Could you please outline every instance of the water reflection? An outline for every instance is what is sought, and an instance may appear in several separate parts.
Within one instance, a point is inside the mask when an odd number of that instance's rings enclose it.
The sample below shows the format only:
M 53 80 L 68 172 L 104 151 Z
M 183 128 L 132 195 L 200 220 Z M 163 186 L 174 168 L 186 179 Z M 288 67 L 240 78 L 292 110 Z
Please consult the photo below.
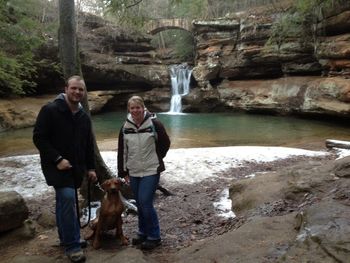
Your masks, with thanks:
M 162 113 L 158 113 L 157 116 L 164 124 L 172 140 L 172 148 L 208 147 L 223 146 L 252 145 L 268 145 L 275 146 L 298 145 L 300 147 L 311 142 L 319 142 L 323 143 L 327 139 L 350 140 L 349 127 L 320 121 L 300 119 L 291 117 L 271 116 L 247 114 L 235 113 L 201 113 L 174 115 Z M 0 133 L 0 157 L 9 154 L 21 154 L 35 151 L 32 142 L 32 128 L 28 128 L 9 132 Z M 112 112 L 92 117 L 97 140 L 113 139 L 114 144 L 126 116 L 125 112 Z
M 161 119 L 166 118 L 167 122 L 166 128 L 168 133 L 170 133 L 172 138 L 175 138 L 175 140 L 181 140 L 182 138 L 182 134 L 183 118 L 185 114 L 178 114 L 174 115 L 170 114 L 163 114 L 166 115 L 171 115 L 168 117 L 162 116 L 162 114 L 158 114 L 158 115 Z
M 325 122 L 315 121 L 296 118 L 235 113 L 198 113 L 174 116 L 162 114 L 158 117 L 169 127 L 168 130 L 171 136 L 174 147 L 201 147 L 224 146 L 247 145 L 286 145 L 296 143 L 303 143 L 317 140 L 322 141 L 331 137 L 338 138 L 349 138 L 348 127 L 338 125 L 336 128 L 334 124 Z
M 10 154 L 23 154 L 36 152 L 34 149 L 34 145 L 32 141 L 32 132 L 33 128 L 24 128 L 26 129 L 22 129 L 4 132 L 0 132 L 0 156 L 3 156 L 9 153 Z

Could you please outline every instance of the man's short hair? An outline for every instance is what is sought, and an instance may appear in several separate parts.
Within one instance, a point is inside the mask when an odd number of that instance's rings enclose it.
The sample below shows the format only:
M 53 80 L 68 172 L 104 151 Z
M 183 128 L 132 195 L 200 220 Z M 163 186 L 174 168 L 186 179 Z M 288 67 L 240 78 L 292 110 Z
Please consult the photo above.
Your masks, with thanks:
M 74 75 L 70 77 L 69 77 L 66 82 L 66 86 L 68 87 L 70 81 L 74 79 L 74 80 L 81 81 L 84 85 L 84 87 L 86 87 L 84 79 L 80 76 L 78 75 Z

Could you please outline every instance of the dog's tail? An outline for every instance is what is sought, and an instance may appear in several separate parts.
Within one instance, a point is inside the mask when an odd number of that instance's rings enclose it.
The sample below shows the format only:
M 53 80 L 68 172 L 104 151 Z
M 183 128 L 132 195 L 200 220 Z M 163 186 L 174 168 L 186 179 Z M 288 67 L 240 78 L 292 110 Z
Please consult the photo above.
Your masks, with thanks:
M 127 211 L 128 212 L 134 213 L 136 214 L 138 213 L 138 209 L 137 209 L 136 205 L 135 205 L 130 201 L 125 198 L 119 190 L 119 195 L 121 200 Z
M 157 188 L 157 190 L 161 191 L 165 196 L 169 196 L 173 195 L 170 191 L 160 185 L 158 185 Z

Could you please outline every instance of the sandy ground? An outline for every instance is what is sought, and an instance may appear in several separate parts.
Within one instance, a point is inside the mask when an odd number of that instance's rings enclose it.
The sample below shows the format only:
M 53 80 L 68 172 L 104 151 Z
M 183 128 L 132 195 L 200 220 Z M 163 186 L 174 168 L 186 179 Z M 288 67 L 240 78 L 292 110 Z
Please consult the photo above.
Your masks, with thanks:
M 289 156 L 281 152 L 279 148 L 259 147 L 229 147 L 212 149 L 208 148 L 188 149 L 177 149 L 170 151 L 166 158 L 167 170 L 161 182 L 173 195 L 167 196 L 157 191 L 155 204 L 159 214 L 163 243 L 161 247 L 151 252 L 148 256 L 158 258 L 158 262 L 167 262 L 168 255 L 182 248 L 190 246 L 197 241 L 222 234 L 237 227 L 242 223 L 242 219 L 224 211 L 227 207 L 221 208 L 213 204 L 227 198 L 227 190 L 232 180 L 238 180 L 244 177 L 267 171 L 274 171 L 292 164 L 298 161 L 310 159 L 325 159 L 334 158 L 334 155 L 320 156 L 306 156 L 302 154 L 294 156 Z M 48 227 L 47 221 L 54 225 L 54 197 L 52 191 L 31 199 L 27 203 L 30 210 L 30 218 L 36 223 L 46 221 L 46 227 L 37 224 L 37 231 L 34 239 L 28 241 L 11 238 L 11 234 L 0 237 L 0 249 L 3 259 L 10 259 L 17 255 L 22 255 L 24 250 L 26 255 L 43 255 L 57 258 L 59 260 L 63 259 L 62 249 L 54 246 L 57 239 L 55 227 Z M 129 237 L 133 236 L 137 227 L 137 217 L 132 214 L 124 216 L 124 232 Z M 104 247 L 105 251 L 109 251 L 119 247 L 110 233 L 106 233 Z M 100 148 L 114 150 L 110 145 L 117 145 L 109 142 L 100 143 Z M 82 235 L 87 235 L 91 231 L 88 227 L 82 230 Z M 240 160 L 239 155 L 247 155 Z M 276 157 L 281 155 L 283 160 Z M 296 152 L 302 151 L 296 148 Z M 190 174 L 185 172 L 191 170 Z M 40 169 L 37 166 L 34 170 Z M 88 251 L 93 248 L 89 247 Z

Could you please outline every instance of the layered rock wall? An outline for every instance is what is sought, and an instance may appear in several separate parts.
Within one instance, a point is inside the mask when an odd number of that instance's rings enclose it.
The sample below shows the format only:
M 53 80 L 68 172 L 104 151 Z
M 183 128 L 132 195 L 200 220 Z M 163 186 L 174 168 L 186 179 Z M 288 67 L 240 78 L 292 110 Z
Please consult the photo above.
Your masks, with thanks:
M 126 30 L 95 16 L 86 14 L 82 21 L 78 31 L 79 45 L 81 51 L 82 65 L 85 80 L 88 84 L 90 90 L 149 90 L 156 87 L 161 87 L 168 86 L 169 80 L 168 67 L 162 64 L 150 42 L 151 38 L 142 34 Z
M 199 111 L 198 107 L 190 105 L 207 103 L 204 98 L 210 97 L 213 101 L 213 93 L 217 98 L 217 103 L 211 110 L 226 108 L 238 110 L 265 110 L 286 113 L 312 113 L 343 116 L 349 116 L 348 94 L 350 90 L 350 3 L 346 1 L 338 1 L 334 8 L 320 13 L 317 25 L 314 29 L 305 27 L 290 31 L 287 35 L 276 34 L 276 21 L 281 15 L 277 14 L 266 16 L 249 15 L 210 21 L 194 21 L 193 25 L 196 42 L 196 65 L 193 71 L 193 75 L 200 89 L 194 92 L 185 100 L 187 109 L 191 111 Z M 194 100 L 194 97 L 203 99 L 202 103 Z
M 85 81 L 90 91 L 101 90 L 108 90 L 130 92 L 149 90 L 153 88 L 159 88 L 168 87 L 170 82 L 167 65 L 163 64 L 155 49 L 151 44 L 151 36 L 147 35 L 120 27 L 97 16 L 85 13 L 81 13 L 78 20 L 77 31 L 82 69 Z M 38 94 L 58 93 L 64 84 L 62 77 L 57 71 L 56 67 L 59 60 L 58 53 L 58 44 L 55 36 L 48 36 L 46 44 L 36 51 L 36 57 L 40 60 L 47 62 L 44 68 L 39 69 L 38 76 Z

